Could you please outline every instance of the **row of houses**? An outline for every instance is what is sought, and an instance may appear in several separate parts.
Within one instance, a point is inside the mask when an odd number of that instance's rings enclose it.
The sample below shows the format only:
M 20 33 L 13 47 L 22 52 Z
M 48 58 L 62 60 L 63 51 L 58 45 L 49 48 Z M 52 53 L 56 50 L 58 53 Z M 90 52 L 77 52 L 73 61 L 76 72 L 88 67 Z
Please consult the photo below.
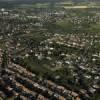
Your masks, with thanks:
M 19 65 L 15 64 L 11 62 L 9 62 L 9 65 L 5 68 L 4 69 L 2 65 L 1 68 L 1 73 L 0 71 L 1 75 L 0 82 L 1 82 L 0 87 L 1 94 L 0 95 L 2 99 L 6 98 L 10 99 L 12 98 L 16 99 L 14 98 L 19 98 L 23 100 L 29 100 L 27 99 L 34 100 L 66 100 L 68 98 L 73 98 L 75 100 L 80 100 L 79 94 L 76 93 L 76 92 L 69 90 L 68 91 L 65 87 L 61 86 L 58 85 L 50 80 L 40 79 L 34 74 L 26 70 L 26 69 Z M 3 74 L 2 72 L 3 70 Z

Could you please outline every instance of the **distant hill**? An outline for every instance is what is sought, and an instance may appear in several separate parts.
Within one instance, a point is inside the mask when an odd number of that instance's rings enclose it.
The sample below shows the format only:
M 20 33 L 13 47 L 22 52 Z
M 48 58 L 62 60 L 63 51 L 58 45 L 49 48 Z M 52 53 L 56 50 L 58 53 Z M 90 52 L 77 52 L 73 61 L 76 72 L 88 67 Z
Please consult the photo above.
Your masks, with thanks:
M 21 3 L 25 3 L 38 2 L 55 2 L 62 1 L 66 1 L 64 0 L 0 0 L 0 2 L 12 2 Z
M 42 3 L 45 2 L 55 2 L 66 1 L 64 0 L 0 0 L 0 4 L 27 4 L 40 2 Z
M 53 2 L 51 3 L 56 2 L 69 1 L 78 2 L 82 2 L 87 1 L 85 2 L 93 1 L 97 2 L 98 1 L 100 2 L 100 0 L 4 0 L 0 0 L 0 7 L 10 7 L 15 6 L 21 4 L 30 4 L 40 2 L 40 3 L 49 2 Z
M 95 1 L 100 1 L 100 0 L 0 0 L 0 2 L 7 3 L 5 2 L 10 3 L 30 3 L 34 2 L 32 3 L 37 2 L 58 2 L 67 1 L 80 2 L 88 1 L 92 1 L 97 2 Z
M 42 3 L 47 2 L 56 2 L 65 1 L 63 0 L 0 0 L 0 7 L 8 7 L 6 8 L 14 6 L 21 4 L 30 4 L 40 2 Z

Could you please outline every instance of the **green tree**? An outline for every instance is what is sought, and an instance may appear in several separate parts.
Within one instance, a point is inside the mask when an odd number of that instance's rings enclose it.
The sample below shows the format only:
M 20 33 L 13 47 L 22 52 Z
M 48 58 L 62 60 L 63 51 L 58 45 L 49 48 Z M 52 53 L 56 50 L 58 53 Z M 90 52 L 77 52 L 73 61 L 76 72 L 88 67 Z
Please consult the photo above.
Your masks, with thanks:
M 1 67 L 4 68 L 8 67 L 9 61 L 8 53 L 6 49 L 3 53 L 2 58 L 2 62 Z

